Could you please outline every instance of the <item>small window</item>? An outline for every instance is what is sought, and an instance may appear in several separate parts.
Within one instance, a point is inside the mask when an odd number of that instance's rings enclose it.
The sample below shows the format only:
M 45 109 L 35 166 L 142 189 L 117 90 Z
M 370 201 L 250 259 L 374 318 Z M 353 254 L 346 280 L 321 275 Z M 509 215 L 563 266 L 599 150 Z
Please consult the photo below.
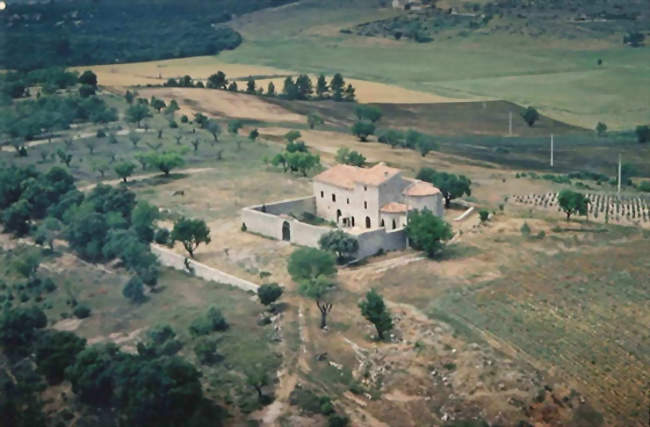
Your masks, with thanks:
M 380 226 L 382 227 L 386 226 L 385 225 L 384 219 L 381 219 L 381 221 Z
M 364 191 L 367 191 L 367 186 L 364 186 Z
M 324 191 L 321 191 L 320 194 L 321 198 L 324 198 Z
M 368 202 L 364 201 L 364 208 L 367 209 L 367 203 Z
M 350 202 L 350 200 L 348 197 L 347 199 L 347 203 L 349 206 Z
M 394 218 L 392 221 L 392 228 L 395 229 L 396 229 L 396 222 Z
M 335 202 L 336 202 L 336 195 L 334 194 L 332 194 L 332 201 Z

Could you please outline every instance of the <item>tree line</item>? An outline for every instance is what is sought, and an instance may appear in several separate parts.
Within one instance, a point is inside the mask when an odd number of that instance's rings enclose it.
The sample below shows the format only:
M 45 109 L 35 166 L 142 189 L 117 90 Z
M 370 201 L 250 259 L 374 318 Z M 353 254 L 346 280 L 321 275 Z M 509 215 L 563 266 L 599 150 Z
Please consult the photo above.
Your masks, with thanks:
M 278 97 L 290 100 L 322 100 L 331 99 L 335 101 L 355 102 L 356 98 L 356 90 L 351 83 L 346 83 L 341 73 L 334 74 L 329 83 L 324 74 L 319 74 L 315 86 L 308 74 L 301 74 L 295 78 L 291 76 L 285 77 L 282 89 L 276 87 L 272 81 L 268 83 L 266 90 L 257 84 L 256 80 L 251 76 L 245 80 L 245 88 L 240 88 L 238 82 L 244 84 L 243 80 L 229 80 L 224 72 L 219 71 L 208 77 L 206 83 L 200 80 L 194 80 L 189 74 L 179 78 L 169 78 L 162 86 L 171 87 L 189 87 L 225 90 L 233 92 L 239 92 L 254 95 L 272 97 Z

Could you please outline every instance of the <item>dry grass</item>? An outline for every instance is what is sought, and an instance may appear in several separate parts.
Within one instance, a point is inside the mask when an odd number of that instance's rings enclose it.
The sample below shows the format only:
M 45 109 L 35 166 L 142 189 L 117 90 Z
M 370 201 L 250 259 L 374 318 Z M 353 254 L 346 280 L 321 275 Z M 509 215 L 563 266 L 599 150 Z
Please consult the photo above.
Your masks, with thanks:
M 139 95 L 147 98 L 154 96 L 165 100 L 176 99 L 181 109 L 181 114 L 188 114 L 191 118 L 194 113 L 199 112 L 218 117 L 237 118 L 271 122 L 284 122 L 301 123 L 305 122 L 305 118 L 300 115 L 286 110 L 279 106 L 264 101 L 264 99 L 257 96 L 233 93 L 226 91 L 189 88 L 151 88 L 139 90 Z

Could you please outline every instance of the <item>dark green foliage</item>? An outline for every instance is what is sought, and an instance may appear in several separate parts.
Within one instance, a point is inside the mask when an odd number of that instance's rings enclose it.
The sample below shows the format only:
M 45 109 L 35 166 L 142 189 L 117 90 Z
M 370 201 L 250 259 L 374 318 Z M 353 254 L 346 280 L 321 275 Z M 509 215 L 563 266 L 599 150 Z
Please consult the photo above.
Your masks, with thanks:
M 366 158 L 360 153 L 356 151 L 351 151 L 345 147 L 341 147 L 337 152 L 336 157 L 336 161 L 343 164 L 347 164 L 360 167 L 364 166 L 366 162 Z
M 137 166 L 131 162 L 126 161 L 117 164 L 114 168 L 115 173 L 122 179 L 125 184 L 129 175 L 130 177 Z
M 156 230 L 154 238 L 155 243 L 163 245 L 168 245 L 170 241 L 170 237 L 171 235 L 170 231 L 164 228 L 160 228 Z
M 521 115 L 524 120 L 528 125 L 531 128 L 540 117 L 539 113 L 536 109 L 532 107 L 528 107 L 526 110 L 521 113 Z
M 146 332 L 145 339 L 137 344 L 138 354 L 145 358 L 151 359 L 164 356 L 170 356 L 176 354 L 184 345 L 176 338 L 176 334 L 170 326 L 166 324 L 161 324 L 153 327 Z
M 228 124 L 228 129 L 231 134 L 236 135 L 238 132 L 243 126 L 243 122 L 241 120 L 235 119 L 236 120 L 231 120 Z
M 330 276 L 336 273 L 336 269 L 335 256 L 330 252 L 312 248 L 299 248 L 294 251 L 289 258 L 288 267 L 288 271 L 294 281 L 299 282 L 310 281 L 322 276 Z
M 289 170 L 293 172 L 300 172 L 303 176 L 307 176 L 310 171 L 320 165 L 320 156 L 316 155 L 306 152 L 301 152 L 300 151 L 296 152 L 283 154 L 286 160 L 286 164 Z
M 650 181 L 642 181 L 638 186 L 638 190 L 643 191 L 641 192 L 646 192 L 650 193 Z
M 128 298 L 128 299 L 137 304 L 141 304 L 147 300 L 144 294 L 144 290 L 143 283 L 139 276 L 133 276 L 127 283 L 123 289 L 122 293 L 124 297 Z
M 28 233 L 30 228 L 29 219 L 30 221 L 32 208 L 30 204 L 25 200 L 19 200 L 4 210 L 1 217 L 5 232 L 13 233 L 17 236 L 22 236 Z
M 290 394 L 289 399 L 290 404 L 299 407 L 304 412 L 310 414 L 317 414 L 330 415 L 334 413 L 334 409 L 329 396 L 324 395 L 320 396 L 310 389 L 305 389 L 297 385 Z
M 363 316 L 374 325 L 377 331 L 378 337 L 382 341 L 385 337 L 385 333 L 389 331 L 393 328 L 392 318 L 389 311 L 385 305 L 382 296 L 377 293 L 374 289 L 372 289 L 366 293 L 366 299 L 359 303 L 359 307 Z
M 410 245 L 414 248 L 423 251 L 431 258 L 435 257 L 441 250 L 443 246 L 442 242 L 449 240 L 453 235 L 451 228 L 444 220 L 438 217 L 428 210 L 418 211 L 409 213 L 406 230 Z
M 79 304 L 74 308 L 73 313 L 78 319 L 83 319 L 89 317 L 91 313 L 91 309 L 87 306 L 83 304 Z
M 211 55 L 227 49 L 233 49 L 241 43 L 241 36 L 229 27 L 215 24 L 230 21 L 231 14 L 238 15 L 262 8 L 284 4 L 287 0 L 268 0 L 249 2 L 234 0 L 219 1 L 219 8 L 212 4 L 196 1 L 181 3 L 165 0 L 152 4 L 148 2 L 118 0 L 109 2 L 89 2 L 29 4 L 11 3 L 9 14 L 27 17 L 16 22 L 12 20 L 2 20 L 0 31 L 7 35 L 0 63 L 4 68 L 33 69 L 53 65 L 80 65 L 94 63 L 132 62 L 201 55 Z M 39 21 L 28 18 L 39 14 Z
M 589 202 L 587 198 L 581 193 L 565 189 L 560 192 L 558 196 L 558 204 L 561 209 L 566 213 L 567 217 L 567 222 L 573 214 L 587 215 L 588 204 Z
M 200 336 L 209 334 L 215 331 L 225 331 L 229 326 L 225 318 L 219 309 L 215 306 L 211 306 L 207 312 L 193 321 L 189 328 L 190 334 L 193 336 Z
M 185 162 L 181 153 L 173 151 L 156 152 L 154 151 L 145 155 L 146 163 L 159 170 L 164 173 L 167 177 L 173 169 L 183 166 Z
M 87 98 L 93 95 L 95 95 L 97 89 L 93 86 L 82 84 L 79 88 L 79 94 L 81 98 Z
M 252 130 L 251 130 L 248 137 L 250 140 L 254 142 L 259 136 L 259 132 L 257 128 Z
M 486 209 L 480 209 L 478 213 L 479 213 L 480 221 L 483 223 L 487 221 L 489 217 L 489 211 Z
M 283 288 L 276 283 L 271 283 L 269 284 L 264 284 L 259 287 L 257 292 L 259 300 L 263 305 L 268 306 L 273 303 L 278 299 L 279 299 L 283 292 Z
M 307 153 L 308 149 L 304 141 L 289 141 L 287 144 L 285 150 L 286 148 L 287 153 L 293 153 L 298 152 Z
M 319 240 L 319 245 L 321 249 L 335 253 L 337 257 L 337 262 L 341 264 L 351 259 L 355 255 L 359 248 L 358 240 L 354 237 L 341 230 L 335 230 L 321 236 Z
M 366 120 L 374 123 L 381 119 L 382 115 L 381 109 L 376 106 L 364 104 L 359 104 L 355 109 L 355 113 L 359 121 Z
M 225 89 L 227 84 L 226 74 L 219 70 L 218 72 L 209 76 L 207 82 L 207 88 L 218 89 Z
M 35 336 L 37 330 L 45 327 L 47 323 L 47 319 L 43 311 L 36 307 L 19 307 L 4 311 L 0 317 L 0 343 L 6 352 L 21 352 L 25 347 L 30 345 Z
M 291 130 L 286 133 L 284 137 L 290 143 L 292 143 L 302 136 L 299 130 Z M 289 149 L 287 145 L 287 147 L 287 151 L 294 152 L 290 150 Z
M 153 117 L 147 105 L 141 103 L 137 103 L 128 107 L 126 111 L 126 121 L 130 123 L 136 123 L 139 128 L 143 119 Z
M 623 39 L 623 43 L 632 47 L 640 47 L 644 45 L 645 37 L 643 33 L 636 31 L 635 32 L 631 32 L 624 35 Z
M 637 141 L 640 143 L 645 143 L 649 141 L 650 141 L 650 126 L 646 125 L 636 126 L 635 132 L 637 137 Z
M 202 338 L 197 341 L 194 347 L 194 351 L 196 356 L 200 363 L 205 365 L 209 365 L 213 364 L 217 362 L 222 358 L 217 352 L 217 342 L 215 339 L 207 338 Z
M 207 244 L 211 242 L 210 234 L 210 230 L 206 225 L 205 221 L 197 219 L 181 218 L 175 222 L 171 235 L 172 242 L 180 241 L 193 259 L 194 255 L 194 252 L 201 243 Z
M 34 349 L 36 363 L 40 372 L 45 376 L 49 384 L 58 384 L 64 380 L 64 375 L 65 369 L 73 363 L 77 354 L 85 348 L 86 340 L 77 336 L 74 333 L 50 330 L 42 332 L 36 341 Z
M 367 138 L 375 132 L 375 126 L 372 122 L 358 121 L 351 127 L 352 134 L 358 137 L 360 141 L 365 142 L 367 141 Z
M 131 223 L 140 240 L 144 242 L 151 242 L 154 238 L 154 223 L 159 217 L 159 211 L 157 207 L 145 201 L 139 201 L 136 205 L 131 214 Z M 164 240 L 163 244 L 165 244 L 167 239 Z
M 328 427 L 345 427 L 349 425 L 349 419 L 347 416 L 335 413 L 331 414 L 328 418 Z
M 343 101 L 343 94 L 345 85 L 345 81 L 340 73 L 336 73 L 333 77 L 330 83 L 330 87 L 334 101 Z
M 95 73 L 94 72 L 90 70 L 85 70 L 79 77 L 78 81 L 83 85 L 87 85 L 92 87 L 96 87 L 98 83 L 97 77 Z
M 327 95 L 329 91 L 329 87 L 323 74 L 320 74 L 317 80 L 316 91 L 317 96 L 320 98 L 325 98 Z
M 445 207 L 449 207 L 451 200 L 466 195 L 471 195 L 471 181 L 463 175 L 457 175 L 444 172 L 438 172 L 433 169 L 425 167 L 420 170 L 417 175 L 417 179 L 432 183 L 435 186 L 441 191 L 445 200 Z

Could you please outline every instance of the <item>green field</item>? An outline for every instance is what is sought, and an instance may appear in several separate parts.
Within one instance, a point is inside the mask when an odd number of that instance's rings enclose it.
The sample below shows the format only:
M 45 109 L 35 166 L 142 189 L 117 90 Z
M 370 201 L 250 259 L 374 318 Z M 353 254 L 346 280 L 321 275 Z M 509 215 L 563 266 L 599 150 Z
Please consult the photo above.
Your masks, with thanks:
M 552 117 L 592 129 L 598 121 L 604 121 L 612 129 L 627 129 L 650 120 L 648 101 L 650 94 L 650 65 L 647 47 L 635 49 L 623 47 L 619 33 L 599 40 L 567 39 L 551 36 L 533 38 L 502 33 L 484 34 L 475 32 L 463 37 L 436 40 L 431 43 L 417 43 L 342 34 L 338 31 L 357 23 L 374 20 L 396 12 L 376 9 L 376 3 L 368 1 L 346 2 L 344 7 L 323 7 L 321 2 L 307 1 L 277 10 L 261 11 L 241 19 L 237 26 L 244 36 L 245 42 L 234 51 L 220 53 L 219 58 L 227 62 L 265 65 L 316 73 L 342 72 L 346 76 L 395 84 L 411 89 L 464 98 L 480 96 L 506 100 L 523 105 L 534 105 Z M 599 58 L 604 61 L 602 66 L 596 65 Z

